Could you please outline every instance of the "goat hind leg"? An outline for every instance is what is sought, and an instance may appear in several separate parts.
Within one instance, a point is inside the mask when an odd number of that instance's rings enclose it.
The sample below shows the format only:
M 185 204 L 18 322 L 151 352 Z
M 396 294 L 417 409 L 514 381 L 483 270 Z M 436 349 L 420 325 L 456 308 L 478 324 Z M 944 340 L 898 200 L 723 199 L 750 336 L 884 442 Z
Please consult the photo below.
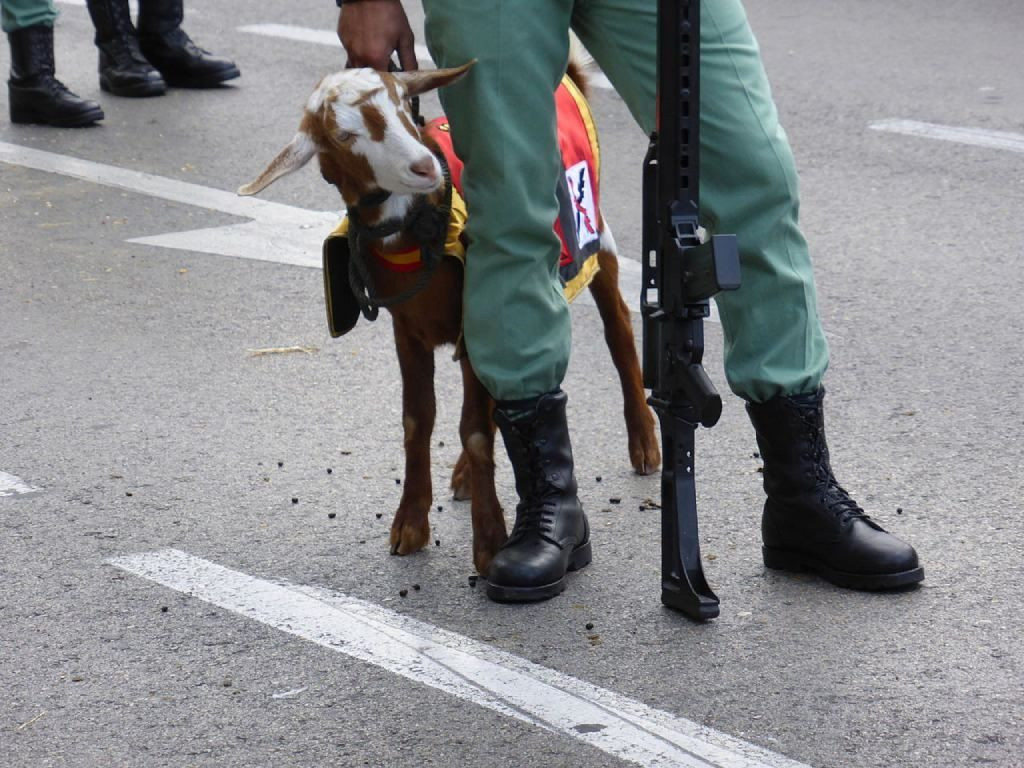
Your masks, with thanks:
M 475 567 L 480 574 L 485 574 L 495 554 L 507 539 L 507 531 L 502 509 L 497 497 L 495 486 L 493 401 L 472 370 L 468 360 L 463 358 L 461 362 L 464 388 L 463 405 L 460 424 L 460 432 L 472 490 L 471 503 L 471 513 L 473 534 L 473 558 Z
M 458 458 L 451 477 L 450 486 L 455 500 L 470 500 L 472 493 L 471 470 L 469 456 L 464 448 Z
M 635 344 L 630 311 L 621 296 L 618 285 L 619 270 L 614 240 L 602 218 L 601 249 L 598 254 L 600 269 L 589 287 L 602 319 L 606 341 L 622 387 L 630 459 L 635 471 L 642 475 L 652 474 L 661 465 L 661 455 L 657 440 L 654 417 L 646 401 L 642 375 Z

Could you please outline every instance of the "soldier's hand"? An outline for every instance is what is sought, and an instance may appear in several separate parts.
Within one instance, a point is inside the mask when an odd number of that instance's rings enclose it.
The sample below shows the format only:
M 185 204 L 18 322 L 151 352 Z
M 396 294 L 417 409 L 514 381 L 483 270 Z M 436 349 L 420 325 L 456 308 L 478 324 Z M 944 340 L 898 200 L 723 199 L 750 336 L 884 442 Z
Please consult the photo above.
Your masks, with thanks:
M 400 0 L 361 0 L 344 4 L 339 14 L 337 34 L 348 55 L 348 65 L 355 67 L 370 67 L 380 70 L 387 70 L 392 53 L 397 51 L 400 68 L 407 71 L 417 70 L 418 66 L 414 49 L 414 35 Z

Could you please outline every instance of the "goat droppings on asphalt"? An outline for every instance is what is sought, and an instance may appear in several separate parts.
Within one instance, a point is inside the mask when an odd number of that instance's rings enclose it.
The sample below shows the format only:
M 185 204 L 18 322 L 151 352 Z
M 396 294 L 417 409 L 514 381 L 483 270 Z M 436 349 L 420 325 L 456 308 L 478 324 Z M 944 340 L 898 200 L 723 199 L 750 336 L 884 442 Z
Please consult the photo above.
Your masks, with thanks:
M 375 516 L 378 520 L 379 519 L 382 517 L 382 513 L 379 513 L 379 512 L 375 514 Z
M 585 626 L 586 630 L 591 630 L 594 628 L 594 624 L 592 622 L 588 622 Z
M 292 497 L 291 501 L 293 505 L 294 504 L 298 504 L 299 500 L 297 497 Z
M 332 474 L 332 468 L 328 467 L 326 470 L 327 474 Z
M 401 589 L 399 592 L 400 597 L 404 598 L 405 597 L 406 597 L 408 593 L 408 589 Z
M 334 512 L 329 512 L 327 515 L 329 519 L 333 519 L 336 518 L 336 513 Z

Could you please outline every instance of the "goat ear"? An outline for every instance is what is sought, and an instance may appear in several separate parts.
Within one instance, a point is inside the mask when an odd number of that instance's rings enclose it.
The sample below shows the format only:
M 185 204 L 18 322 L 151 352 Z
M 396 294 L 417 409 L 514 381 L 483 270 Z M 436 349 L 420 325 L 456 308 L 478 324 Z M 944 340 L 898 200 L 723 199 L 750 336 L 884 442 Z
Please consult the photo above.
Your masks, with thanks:
M 277 179 L 301 168 L 317 153 L 317 147 L 311 136 L 299 130 L 288 145 L 284 147 L 256 179 L 238 188 L 237 195 L 246 196 L 257 194 Z
M 418 95 L 437 88 L 451 84 L 459 79 L 476 63 L 474 59 L 458 67 L 424 71 L 400 72 L 393 73 L 398 79 L 406 85 L 410 96 Z

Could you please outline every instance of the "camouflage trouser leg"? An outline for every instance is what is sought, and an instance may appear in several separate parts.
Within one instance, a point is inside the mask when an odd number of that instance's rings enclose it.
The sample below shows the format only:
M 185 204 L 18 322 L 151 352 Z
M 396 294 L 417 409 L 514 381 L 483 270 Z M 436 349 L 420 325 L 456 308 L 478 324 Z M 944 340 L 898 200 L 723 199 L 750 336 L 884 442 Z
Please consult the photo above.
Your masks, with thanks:
M 0 0 L 0 21 L 2 21 L 2 28 L 5 33 L 18 29 L 39 25 L 52 26 L 58 14 L 52 0 Z
M 569 320 L 555 277 L 558 247 L 550 228 L 556 214 L 557 147 L 550 94 L 567 56 L 566 31 L 571 24 L 618 90 L 645 132 L 653 128 L 656 82 L 656 0 L 541 0 L 512 3 L 460 0 L 426 0 L 428 43 L 439 66 L 450 66 L 475 57 L 480 61 L 468 79 L 442 94 L 459 154 L 464 154 L 472 243 L 467 274 L 466 317 L 467 347 L 475 370 L 494 395 L 503 398 L 525 397 L 550 390 L 560 382 L 568 360 Z M 828 350 L 818 316 L 810 256 L 798 223 L 799 196 L 793 158 L 773 102 L 756 43 L 739 0 L 702 2 L 701 205 L 705 225 L 713 231 L 735 233 L 739 240 L 744 286 L 716 298 L 724 330 L 726 375 L 733 391 L 751 402 L 817 390 L 828 363 Z M 538 179 L 549 179 L 550 194 L 537 196 Z

